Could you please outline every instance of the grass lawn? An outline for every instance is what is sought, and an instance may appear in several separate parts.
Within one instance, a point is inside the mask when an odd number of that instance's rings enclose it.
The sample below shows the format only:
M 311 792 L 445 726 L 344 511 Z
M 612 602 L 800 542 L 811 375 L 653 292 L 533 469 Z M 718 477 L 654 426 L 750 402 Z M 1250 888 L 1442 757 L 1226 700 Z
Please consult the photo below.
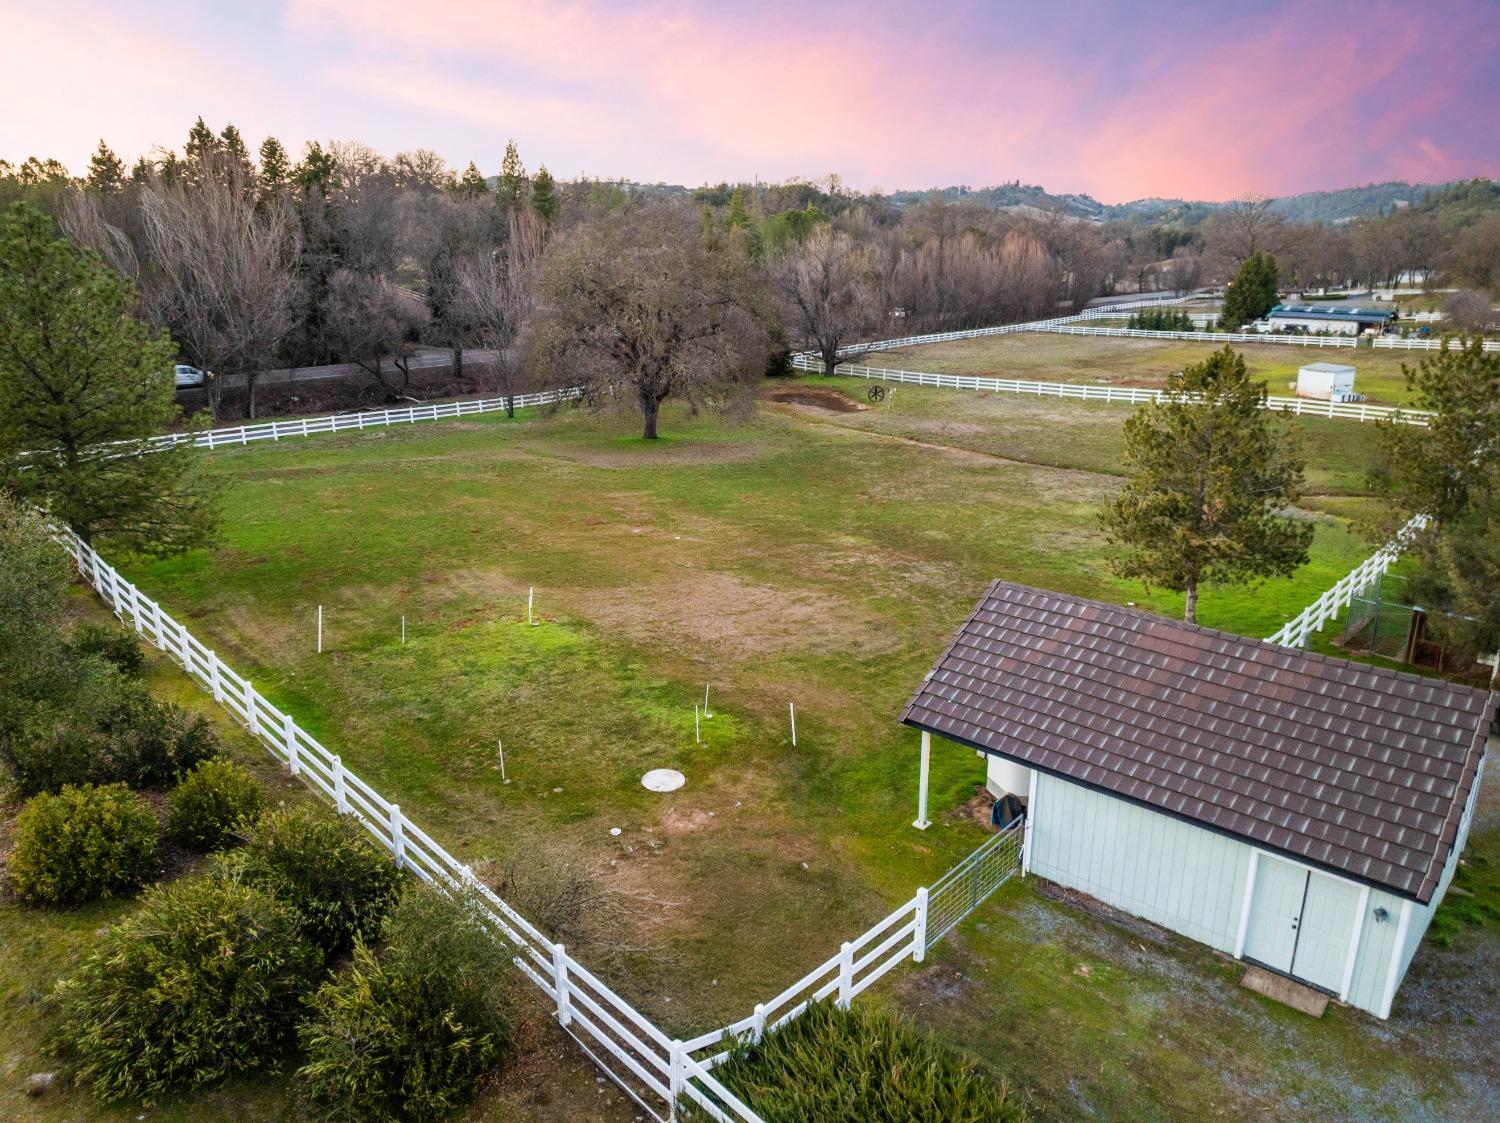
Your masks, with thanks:
M 872 354 L 859 360 L 872 366 L 1028 380 L 1126 386 L 1156 387 L 1164 385 L 1167 376 L 1224 345 L 1205 342 L 1021 333 L 925 345 Z M 1356 366 L 1355 389 L 1374 404 L 1401 405 L 1411 401 L 1402 372 L 1402 362 L 1414 367 L 1424 353 L 1359 348 L 1237 343 L 1231 345 L 1245 356 L 1251 375 L 1267 382 L 1271 395 L 1289 396 L 1300 366 L 1321 361 Z
M 213 453 L 212 466 L 228 482 L 223 544 L 185 558 L 133 566 L 129 575 L 462 859 L 502 858 L 568 842 L 608 861 L 618 887 L 643 904 L 633 941 L 656 948 L 609 964 L 602 973 L 670 1032 L 698 1032 L 748 1012 L 980 842 L 980 828 L 950 810 L 972 794 L 983 764 L 955 747 L 933 754 L 934 829 L 914 833 L 916 736 L 894 724 L 899 709 L 989 580 L 999 577 L 1175 613 L 1179 599 L 1110 577 L 1101 563 L 1096 508 L 1118 485 L 1119 427 L 1128 410 L 901 387 L 889 409 L 854 409 L 860 381 L 811 378 L 776 385 L 754 419 L 731 429 L 669 410 L 661 442 L 640 442 L 631 422 L 566 412 L 394 428 Z M 1401 1039 L 1359 1014 L 1306 1022 L 1224 984 L 1230 968 L 1184 941 L 1142 962 L 1124 947 L 1096 955 L 1105 1004 L 1080 990 L 1069 924 L 1104 949 L 1114 928 L 1039 896 L 1032 883 L 1012 887 L 928 967 L 883 992 L 1001 1071 L 1044 1117 L 1074 1116 L 1085 1102 L 1105 1116 L 1152 1118 L 1347 1115 L 1346 1083 L 1356 1078 L 1400 1108 L 1453 1103 L 1455 1064 L 1414 1068 Z M 1203 623 L 1266 636 L 1371 551 L 1341 518 L 1356 507 L 1363 426 L 1305 423 L 1320 488 L 1343 497 L 1307 505 L 1317 527 L 1312 563 L 1290 579 L 1203 595 Z M 660 766 L 682 769 L 687 787 L 666 797 L 642 790 L 639 775 Z M 1024 991 L 1026 1049 L 991 1023 Z M 1251 1027 L 1274 1023 L 1277 1037 L 1226 1042 L 1225 1007 Z M 695 745 L 692 708 L 708 682 L 713 716 Z M 314 611 L 325 606 L 325 655 L 314 653 Z M 527 588 L 535 587 L 541 627 L 525 625 Z M 1130 1011 L 1129 1035 L 1115 1036 L 1111 1008 Z M 501 783 L 495 740 L 503 737 L 510 784 Z M 789 744 L 787 703 L 797 704 L 798 745 Z M 502 1119 L 519 1092 L 484 1105 Z M 1217 1005 L 1194 1000 L 1202 987 L 1216 988 Z

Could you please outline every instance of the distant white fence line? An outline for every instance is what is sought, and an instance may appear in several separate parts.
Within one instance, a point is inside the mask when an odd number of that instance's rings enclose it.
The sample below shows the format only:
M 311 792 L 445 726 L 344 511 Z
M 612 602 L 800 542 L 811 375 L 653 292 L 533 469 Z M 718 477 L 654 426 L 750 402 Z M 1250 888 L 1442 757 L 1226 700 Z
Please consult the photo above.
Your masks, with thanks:
M 1321 632 L 1326 623 L 1337 618 L 1341 611 L 1389 570 L 1415 535 L 1427 526 L 1427 515 L 1417 514 L 1406 523 L 1391 542 L 1364 561 L 1274 634 L 1267 638 L 1267 642 L 1294 647 L 1306 647 L 1313 631 Z
M 875 381 L 891 382 L 952 389 L 1009 393 L 1026 396 L 1063 398 L 1133 404 L 1155 402 L 1171 397 L 1166 390 L 1151 388 L 1062 383 L 902 370 L 842 362 L 836 372 L 841 375 Z M 1427 427 L 1430 412 L 1396 407 L 1274 396 L 1267 396 L 1265 408 L 1299 416 L 1369 421 L 1386 420 Z M 796 370 L 822 371 L 820 360 L 799 355 L 793 357 L 792 364 Z
M 187 444 L 210 449 L 262 441 L 359 430 L 422 421 L 464 417 L 505 411 L 512 405 L 517 409 L 539 406 L 576 399 L 581 393 L 576 388 L 495 398 L 426 404 L 390 409 L 378 409 L 293 420 L 274 421 L 219 428 L 198 433 L 170 434 L 155 438 L 155 442 L 165 447 Z
M 1023 835 L 1019 823 L 987 841 L 929 890 L 922 887 L 908 903 L 840 949 L 840 953 L 741 1021 L 686 1042 L 668 1036 L 475 877 L 471 867 L 458 861 L 403 813 L 263 695 L 71 531 L 60 527 L 54 534 L 85 579 L 121 620 L 179 665 L 255 736 L 293 775 L 358 822 L 404 868 L 426 881 L 475 893 L 493 934 L 514 948 L 513 964 L 554 1003 L 558 1024 L 574 1038 L 592 1060 L 653 1119 L 668 1123 L 688 1100 L 720 1123 L 763 1123 L 758 1115 L 711 1075 L 738 1034 L 759 1034 L 800 1014 L 812 999 L 834 996 L 843 1006 L 903 961 L 919 961 L 947 929 L 978 906 L 1015 871 Z M 929 900 L 947 926 L 933 935 L 928 924 Z M 691 1055 L 710 1046 L 727 1046 L 700 1060 Z

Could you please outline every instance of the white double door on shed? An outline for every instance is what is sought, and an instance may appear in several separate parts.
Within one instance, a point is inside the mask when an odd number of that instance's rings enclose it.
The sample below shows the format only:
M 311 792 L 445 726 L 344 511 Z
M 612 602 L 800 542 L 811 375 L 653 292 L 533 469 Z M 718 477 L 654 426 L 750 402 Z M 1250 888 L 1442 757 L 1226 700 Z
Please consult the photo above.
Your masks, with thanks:
M 1244 953 L 1247 958 L 1335 994 L 1341 992 L 1361 895 L 1355 886 L 1313 870 L 1262 854 L 1257 865 Z

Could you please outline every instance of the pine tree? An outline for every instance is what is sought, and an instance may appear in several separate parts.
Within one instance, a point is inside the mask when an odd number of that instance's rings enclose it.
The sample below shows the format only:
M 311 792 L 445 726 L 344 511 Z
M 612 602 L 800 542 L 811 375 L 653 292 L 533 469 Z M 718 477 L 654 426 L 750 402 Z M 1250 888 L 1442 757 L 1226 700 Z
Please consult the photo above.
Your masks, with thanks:
M 268 137 L 261 145 L 259 151 L 259 175 L 262 198 L 268 198 L 277 194 L 289 184 L 291 172 L 289 159 L 285 149 L 275 137 Z
M 1257 251 L 1243 262 L 1234 280 L 1226 289 L 1222 314 L 1224 326 L 1234 332 L 1244 325 L 1265 317 L 1278 302 L 1278 266 L 1274 256 L 1264 251 Z
M 0 488 L 31 502 L 72 526 L 86 540 L 107 539 L 116 546 L 156 554 L 180 552 L 205 542 L 217 518 L 213 488 L 200 474 L 201 460 L 190 444 L 157 450 L 152 440 L 179 420 L 172 370 L 176 348 L 166 330 L 154 332 L 136 318 L 137 296 L 133 286 L 92 255 L 82 253 L 57 236 L 50 219 L 30 204 L 16 203 L 0 221 Z
M 507 144 L 502 164 L 501 173 L 496 195 L 497 203 L 507 211 L 516 209 L 526 203 L 530 185 L 515 143 L 512 139 Z
M 231 173 L 240 176 L 243 183 L 252 184 L 254 180 L 255 170 L 246 146 L 238 129 L 232 123 L 226 125 L 219 136 L 219 153 Z
M 544 222 L 550 224 L 560 212 L 561 202 L 553 177 L 544 164 L 541 165 L 532 185 L 532 207 Z
M 221 143 L 208 127 L 200 115 L 190 130 L 184 149 L 182 163 L 182 173 L 190 186 L 200 184 L 221 149 Z
M 471 198 L 478 198 L 488 194 L 488 184 L 473 162 L 470 162 L 455 186 L 456 194 Z
M 304 191 L 316 190 L 327 192 L 333 185 L 337 176 L 337 164 L 333 155 L 325 151 L 318 141 L 309 141 L 306 146 L 303 158 L 294 171 L 292 177 L 294 184 Z
M 111 196 L 119 193 L 125 183 L 125 165 L 101 138 L 97 149 L 90 160 L 87 181 L 88 188 L 104 196 Z
M 752 224 L 745 201 L 744 193 L 742 187 L 737 186 L 732 192 L 729 204 L 726 225 L 729 230 L 747 228 Z
M 1300 497 L 1304 465 L 1288 419 L 1264 409 L 1266 384 L 1251 382 L 1242 356 L 1227 347 L 1168 379 L 1168 397 L 1140 408 L 1125 424 L 1125 465 L 1133 474 L 1121 493 L 1101 511 L 1101 521 L 1110 545 L 1109 564 L 1114 574 L 1186 594 L 1184 619 L 1194 623 L 1200 585 L 1250 582 L 1273 575 L 1285 576 L 1306 562 L 1313 525 L 1281 514 Z

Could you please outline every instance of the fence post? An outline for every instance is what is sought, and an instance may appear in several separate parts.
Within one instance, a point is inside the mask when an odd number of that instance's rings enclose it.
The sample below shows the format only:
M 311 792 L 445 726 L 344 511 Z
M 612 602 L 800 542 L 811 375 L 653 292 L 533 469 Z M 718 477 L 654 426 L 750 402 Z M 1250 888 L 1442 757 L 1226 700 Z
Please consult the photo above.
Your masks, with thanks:
M 671 1101 L 669 1105 L 669 1120 L 675 1121 L 678 1117 L 677 1110 L 678 1101 L 682 1098 L 686 1082 L 683 1045 L 680 1040 L 674 1038 L 669 1047 L 669 1092 Z
M 256 695 L 251 681 L 246 679 L 243 691 L 243 701 L 245 706 L 248 725 L 251 733 L 256 736 L 260 736 L 260 726 L 258 712 L 256 704 Z
M 290 714 L 283 713 L 283 741 L 287 756 L 288 765 L 290 774 L 295 777 L 299 774 L 300 770 L 295 724 Z
M 755 1043 L 759 1043 L 763 1037 L 766 1027 L 766 1014 L 764 1004 L 757 1003 L 754 1008 L 752 1030 L 752 1039 Z
M 342 765 L 340 756 L 334 755 L 332 766 L 335 802 L 337 811 L 341 814 L 347 813 L 348 807 L 345 771 Z
M 195 673 L 189 633 L 185 627 L 178 624 L 178 648 L 185 672 L 191 675 Z
M 223 699 L 222 682 L 220 668 L 221 664 L 214 651 L 209 651 L 209 661 L 208 675 L 211 694 L 215 703 L 222 703 Z
M 165 651 L 167 647 L 167 640 L 166 633 L 163 623 L 163 618 L 160 604 L 152 601 L 153 628 L 156 636 L 156 644 L 160 650 Z
M 395 862 L 398 868 L 405 868 L 405 846 L 403 820 L 399 805 L 394 803 L 390 805 L 389 820 L 389 825 L 392 837 L 393 854 Z
M 130 609 L 136 633 L 140 634 L 144 632 L 144 621 L 141 607 L 139 590 L 132 584 L 127 585 L 129 592 Z
M 553 981 L 556 995 L 558 1023 L 565 1027 L 571 1023 L 572 1015 L 568 987 L 567 957 L 564 943 L 557 943 L 552 946 L 553 972 Z
M 838 1006 L 845 1009 L 849 1008 L 853 995 L 853 952 L 851 943 L 843 942 L 840 950 Z
M 913 962 L 921 963 L 925 960 L 926 937 L 928 918 L 928 888 L 924 886 L 918 888 L 916 895 L 916 912 L 913 945 Z

